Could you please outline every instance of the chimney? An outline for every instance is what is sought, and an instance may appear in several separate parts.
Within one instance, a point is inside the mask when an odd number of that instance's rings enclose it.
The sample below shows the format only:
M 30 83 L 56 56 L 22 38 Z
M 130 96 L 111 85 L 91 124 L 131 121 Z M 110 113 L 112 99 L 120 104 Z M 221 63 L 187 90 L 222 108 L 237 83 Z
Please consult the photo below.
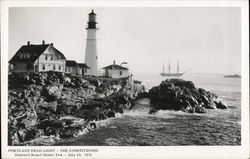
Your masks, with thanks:
M 42 42 L 43 46 L 45 43 L 44 39 Z
M 30 45 L 30 41 L 27 41 L 27 45 L 29 46 Z
M 113 60 L 113 65 L 115 65 L 115 60 Z

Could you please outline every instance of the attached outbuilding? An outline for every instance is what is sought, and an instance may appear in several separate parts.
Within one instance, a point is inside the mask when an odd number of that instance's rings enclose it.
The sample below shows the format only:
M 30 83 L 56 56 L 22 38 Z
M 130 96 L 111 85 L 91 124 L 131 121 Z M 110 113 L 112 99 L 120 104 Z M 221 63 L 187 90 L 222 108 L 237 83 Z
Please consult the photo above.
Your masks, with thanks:
M 78 63 L 78 74 L 81 75 L 90 75 L 90 67 L 88 66 L 84 63 Z
M 114 60 L 113 63 L 114 64 L 105 67 L 101 69 L 105 69 L 104 70 L 103 76 L 113 78 L 126 78 L 130 76 L 129 71 L 129 69 L 120 65 L 116 65 Z
M 64 72 L 77 75 L 78 73 L 79 67 L 76 61 L 72 60 L 67 60 L 66 63 L 66 71 Z

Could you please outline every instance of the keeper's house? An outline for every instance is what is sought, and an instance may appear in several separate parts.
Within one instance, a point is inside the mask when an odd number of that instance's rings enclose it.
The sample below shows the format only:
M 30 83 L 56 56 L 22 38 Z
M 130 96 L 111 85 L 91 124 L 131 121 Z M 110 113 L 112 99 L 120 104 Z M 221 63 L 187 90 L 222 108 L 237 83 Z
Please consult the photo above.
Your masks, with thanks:
M 104 73 L 103 76 L 113 78 L 126 78 L 130 76 L 129 73 L 129 72 L 128 68 L 124 67 L 120 65 L 116 65 L 114 60 L 113 63 L 114 64 L 105 67 L 101 69 L 104 69 Z
M 45 40 L 39 45 L 35 45 L 31 44 L 28 40 L 27 45 L 23 45 L 15 54 L 11 59 L 9 62 L 9 71 L 12 72 L 38 72 L 49 71 L 51 70 L 61 72 L 65 72 L 66 60 L 65 56 L 58 50 L 53 46 L 53 43 L 49 44 L 45 44 Z

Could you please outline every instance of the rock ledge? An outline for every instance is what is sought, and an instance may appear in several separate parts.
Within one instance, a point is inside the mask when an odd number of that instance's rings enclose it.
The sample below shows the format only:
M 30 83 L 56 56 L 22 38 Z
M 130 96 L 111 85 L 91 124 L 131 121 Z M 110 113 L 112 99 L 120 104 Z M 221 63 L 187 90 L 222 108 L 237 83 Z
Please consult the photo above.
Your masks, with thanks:
M 180 79 L 168 79 L 164 81 L 158 86 L 154 87 L 153 88 L 149 90 L 149 94 L 148 95 L 151 100 L 152 110 L 150 110 L 150 113 L 154 113 L 158 110 L 181 110 L 186 112 L 195 113 L 206 113 L 206 109 L 227 109 L 227 105 L 215 94 L 205 90 L 201 88 L 196 88 L 193 82 Z

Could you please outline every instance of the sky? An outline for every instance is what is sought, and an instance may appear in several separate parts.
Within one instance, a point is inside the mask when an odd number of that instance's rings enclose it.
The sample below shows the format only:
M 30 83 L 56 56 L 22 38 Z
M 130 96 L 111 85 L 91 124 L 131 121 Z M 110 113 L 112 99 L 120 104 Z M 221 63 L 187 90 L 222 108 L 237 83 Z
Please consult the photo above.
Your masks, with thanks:
M 29 41 L 33 44 L 41 44 L 43 39 L 47 43 L 53 43 L 55 48 L 59 50 L 70 60 L 75 60 L 78 62 L 84 62 L 86 42 L 88 13 L 93 9 L 97 15 L 98 28 L 97 35 L 97 39 L 99 62 L 99 68 L 112 64 L 114 59 L 117 64 L 127 62 L 131 72 L 162 72 L 163 62 L 167 66 L 170 60 L 172 72 L 176 71 L 176 64 L 178 59 L 180 64 L 180 71 L 191 69 L 190 72 L 197 73 L 221 73 L 225 74 L 232 73 L 240 73 L 241 67 L 241 19 L 240 8 L 236 7 L 112 7 L 93 7 L 89 8 L 85 7 L 43 7 L 34 7 L 11 8 L 9 12 L 9 60 L 13 56 L 18 49 Z

